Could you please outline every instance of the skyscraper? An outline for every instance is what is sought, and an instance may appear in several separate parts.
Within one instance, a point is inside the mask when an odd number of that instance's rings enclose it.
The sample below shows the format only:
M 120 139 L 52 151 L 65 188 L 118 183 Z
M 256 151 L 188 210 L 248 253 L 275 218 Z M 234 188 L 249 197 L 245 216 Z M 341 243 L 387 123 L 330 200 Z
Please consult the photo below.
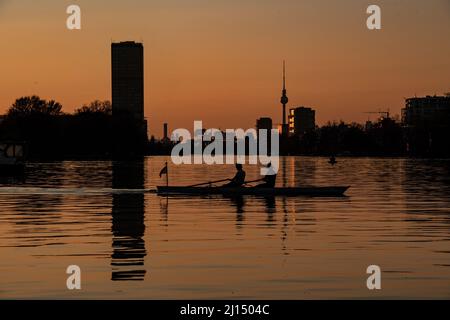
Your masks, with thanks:
M 258 146 L 258 151 L 260 152 L 261 143 L 265 143 L 267 145 L 267 149 L 261 152 L 269 152 L 267 151 L 271 149 L 271 131 L 273 128 L 272 119 L 268 117 L 264 117 L 257 119 L 256 124 L 257 136 L 259 141 Z M 266 133 L 264 141 L 263 139 L 264 135 L 261 136 L 259 130 L 266 130 Z
M 142 154 L 147 138 L 147 124 L 144 115 L 144 67 L 143 44 L 132 41 L 125 41 L 127 42 L 112 43 L 111 48 L 112 84 L 112 109 L 115 135 L 114 139 L 115 143 L 115 154 L 121 156 Z
M 171 140 L 169 138 L 168 135 L 168 125 L 169 124 L 165 123 L 163 125 L 163 142 L 167 142 Z
M 315 128 L 315 110 L 305 107 L 294 108 L 290 109 L 289 120 L 289 133 L 293 135 L 299 135 L 304 133 Z
M 129 114 L 137 121 L 144 122 L 144 97 L 143 44 L 130 41 L 127 42 L 113 43 L 111 47 L 112 61 L 112 100 L 113 114 Z
M 257 118 L 256 125 L 256 130 L 259 131 L 260 129 L 264 129 L 269 131 L 272 130 L 272 119 L 267 117 L 263 117 L 258 119 Z M 270 132 L 267 133 L 270 134 Z
M 450 155 L 450 145 L 448 141 L 448 133 L 450 130 L 450 94 L 443 96 L 437 96 L 415 97 L 406 99 L 405 103 L 405 107 L 402 111 L 402 119 L 408 152 L 415 155 L 429 155 L 446 157 Z

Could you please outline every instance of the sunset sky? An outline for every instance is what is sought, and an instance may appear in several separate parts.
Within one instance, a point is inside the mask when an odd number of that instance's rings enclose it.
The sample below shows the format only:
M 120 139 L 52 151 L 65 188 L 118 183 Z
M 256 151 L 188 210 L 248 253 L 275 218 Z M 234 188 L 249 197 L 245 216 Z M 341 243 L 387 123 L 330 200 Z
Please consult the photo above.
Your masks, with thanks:
M 337 0 L 129 0 L 125 1 L 97 0 L 59 1 L 53 0 L 0 0 L 0 113 L 4 113 L 17 97 L 35 94 L 47 99 L 55 99 L 63 104 L 63 110 L 68 112 L 95 99 L 111 99 L 110 41 L 144 41 L 145 59 L 145 112 L 149 122 L 149 135 L 162 136 L 162 122 L 169 122 L 169 129 L 180 127 L 191 129 L 194 120 L 204 120 L 205 127 L 234 128 L 253 128 L 257 117 L 269 116 L 278 124 L 281 120 L 281 76 L 283 58 L 287 63 L 287 83 L 289 106 L 305 105 L 315 108 L 317 123 L 323 124 L 330 120 L 363 121 L 377 117 L 363 112 L 389 108 L 393 114 L 399 114 L 406 96 L 442 94 L 450 91 L 450 0 L 389 0 L 383 1 Z M 382 8 L 382 31 L 369 31 L 366 27 L 366 7 L 376 3 Z M 82 9 L 82 31 L 71 31 L 66 28 L 66 7 L 77 3 Z

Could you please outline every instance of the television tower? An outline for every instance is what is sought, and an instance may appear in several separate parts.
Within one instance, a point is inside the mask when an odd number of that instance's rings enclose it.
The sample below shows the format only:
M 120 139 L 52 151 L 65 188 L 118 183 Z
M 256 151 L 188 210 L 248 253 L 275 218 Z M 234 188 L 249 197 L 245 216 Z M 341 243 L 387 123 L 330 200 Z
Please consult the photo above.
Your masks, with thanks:
M 289 100 L 287 96 L 285 70 L 285 62 L 283 59 L 283 86 L 281 99 L 280 101 L 283 107 L 282 121 L 282 128 L 281 132 L 282 136 L 288 135 L 287 134 L 288 130 L 287 126 L 286 117 L 286 106 Z

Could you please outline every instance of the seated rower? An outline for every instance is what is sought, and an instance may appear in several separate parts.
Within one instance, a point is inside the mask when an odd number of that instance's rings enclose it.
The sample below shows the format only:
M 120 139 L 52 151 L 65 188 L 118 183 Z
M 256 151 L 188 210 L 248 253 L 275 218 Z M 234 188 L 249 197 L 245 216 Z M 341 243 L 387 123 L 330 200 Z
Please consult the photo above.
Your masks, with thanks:
M 269 174 L 265 175 L 263 179 L 260 180 L 263 181 L 264 181 L 264 183 L 257 185 L 256 188 L 274 188 L 275 186 L 277 174 L 274 172 L 270 172 L 274 174 Z M 269 168 L 271 167 L 271 163 L 270 162 L 267 166 L 267 168 Z
M 237 163 L 236 166 L 237 172 L 235 176 L 231 179 L 229 183 L 222 186 L 223 187 L 227 188 L 228 187 L 241 187 L 245 182 L 246 173 L 243 169 L 243 168 L 242 164 Z

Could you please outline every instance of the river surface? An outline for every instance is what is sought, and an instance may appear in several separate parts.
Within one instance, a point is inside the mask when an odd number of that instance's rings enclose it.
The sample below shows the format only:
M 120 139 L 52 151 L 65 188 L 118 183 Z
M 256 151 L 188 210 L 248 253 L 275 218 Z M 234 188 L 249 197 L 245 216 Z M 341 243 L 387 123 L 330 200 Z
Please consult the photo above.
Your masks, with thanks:
M 324 299 L 334 298 L 367 299 L 429 298 L 450 299 L 450 160 L 432 160 L 359 158 L 339 158 L 336 166 L 330 166 L 325 158 L 287 157 L 282 159 L 277 184 L 281 186 L 324 185 L 352 185 L 345 197 L 335 198 L 281 197 L 161 197 L 149 191 L 166 181 L 158 175 L 168 158 L 164 157 L 150 157 L 141 162 L 124 163 L 112 162 L 75 162 L 29 163 L 25 179 L 0 179 L 0 298 L 175 299 Z M 172 185 L 186 185 L 233 176 L 235 166 L 173 166 L 169 162 L 169 180 Z M 381 290 L 368 290 L 366 268 L 377 264 L 381 269 Z M 81 290 L 67 290 L 68 265 L 78 265 L 81 269 Z M 257 166 L 245 165 L 248 180 L 257 179 L 259 171 Z

